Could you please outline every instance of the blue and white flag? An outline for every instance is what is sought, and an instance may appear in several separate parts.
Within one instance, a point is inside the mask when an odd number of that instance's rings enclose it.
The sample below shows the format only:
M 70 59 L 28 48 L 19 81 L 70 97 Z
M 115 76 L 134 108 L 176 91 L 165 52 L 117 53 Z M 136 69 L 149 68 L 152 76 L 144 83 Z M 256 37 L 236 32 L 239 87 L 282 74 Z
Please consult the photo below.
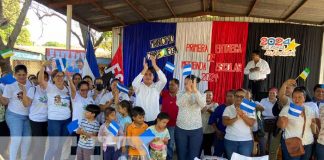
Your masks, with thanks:
M 71 134 L 75 131 L 77 131 L 75 130 L 79 127 L 78 120 L 75 120 L 71 122 L 67 125 L 67 128 L 70 134 Z
M 54 61 L 56 61 L 56 65 L 59 72 L 65 72 L 66 68 L 66 59 L 64 58 L 59 58 Z
M 108 130 L 115 136 L 119 135 L 118 134 L 118 130 L 119 132 L 120 127 L 117 122 L 113 121 L 112 120 L 108 127 Z
M 254 112 L 257 105 L 256 103 L 252 102 L 247 99 L 244 98 L 242 101 L 241 106 L 240 104 L 240 109 L 249 113 L 253 113 Z
M 292 103 L 290 103 L 290 108 L 289 106 L 288 114 L 296 117 L 300 117 L 299 116 L 302 112 L 304 108 L 300 106 L 298 106 Z
M 321 84 L 321 88 L 323 88 L 324 90 L 324 84 Z
M 140 135 L 140 138 L 143 143 L 142 146 L 146 153 L 147 158 L 150 159 L 151 159 L 149 150 L 147 146 L 155 137 L 155 134 L 150 130 L 152 129 L 147 129 L 145 132 Z
M 16 82 L 16 80 L 11 73 L 9 73 L 4 76 L 0 78 L 0 83 L 4 84 L 5 85 L 11 84 L 15 82 Z
M 191 64 L 188 64 L 184 66 L 183 71 L 183 76 L 187 76 L 191 74 L 192 72 Z
M 129 89 L 125 86 L 119 83 L 117 83 L 117 89 L 121 92 L 123 92 L 127 94 L 129 93 Z
M 90 34 L 89 32 L 88 34 L 87 43 L 86 54 L 86 58 L 84 60 L 84 64 L 81 75 L 83 77 L 87 75 L 91 76 L 93 78 L 91 79 L 99 78 L 100 76 L 99 69 L 96 58 L 94 49 L 91 41 Z
M 171 73 L 173 73 L 174 69 L 175 69 L 175 65 L 173 63 L 167 62 L 164 68 L 165 70 Z

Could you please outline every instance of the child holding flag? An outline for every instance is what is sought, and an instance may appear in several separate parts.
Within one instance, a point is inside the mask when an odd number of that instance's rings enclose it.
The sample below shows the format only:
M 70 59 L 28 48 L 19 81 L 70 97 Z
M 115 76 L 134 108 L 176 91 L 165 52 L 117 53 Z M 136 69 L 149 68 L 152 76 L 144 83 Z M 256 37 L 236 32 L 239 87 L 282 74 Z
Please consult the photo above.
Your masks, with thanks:
M 285 130 L 283 133 L 283 138 L 281 141 L 281 146 L 283 153 L 283 159 L 288 160 L 309 160 L 311 156 L 312 152 L 312 145 L 314 141 L 311 125 L 316 125 L 315 114 L 315 112 L 307 106 L 305 104 L 306 95 L 306 91 L 299 87 L 296 87 L 292 94 L 292 99 L 293 103 L 289 103 L 285 106 L 284 106 L 279 115 L 279 118 L 277 123 L 278 127 Z M 289 153 L 285 142 L 287 139 L 297 137 L 301 139 L 305 152 L 305 154 L 297 157 L 292 157 Z
M 80 139 L 79 139 L 77 151 L 77 160 L 90 159 L 91 159 L 91 155 L 93 154 L 95 145 L 95 141 L 94 137 L 97 136 L 99 129 L 99 124 L 96 120 L 96 116 L 100 113 L 100 107 L 96 105 L 90 104 L 86 107 L 85 111 L 86 110 L 84 114 L 85 116 L 81 121 L 79 124 L 79 129 L 75 132 L 80 135 Z
M 113 137 L 119 135 L 123 135 L 122 131 L 119 126 L 116 122 L 116 111 L 114 108 L 110 107 L 107 107 L 105 111 L 105 116 L 106 120 L 104 124 L 102 124 L 99 130 L 98 139 L 98 141 L 102 143 L 104 154 L 104 160 L 116 160 L 118 159 L 120 155 L 118 150 L 117 141 L 118 139 Z
M 150 144 L 150 154 L 152 159 L 155 160 L 166 160 L 167 154 L 167 145 L 170 138 L 170 136 L 169 132 L 167 128 L 167 123 L 168 123 L 170 118 L 169 115 L 163 112 L 162 112 L 158 114 L 155 125 L 149 127 L 149 128 L 156 137 Z
M 128 152 L 129 158 L 129 160 L 144 160 L 145 158 L 145 151 L 142 149 L 140 139 L 136 136 L 140 136 L 140 135 L 145 132 L 148 127 L 148 126 L 144 121 L 145 112 L 143 108 L 139 107 L 134 107 L 132 110 L 132 115 L 133 123 L 132 123 L 128 126 L 126 131 L 126 135 L 129 141 L 130 147 Z

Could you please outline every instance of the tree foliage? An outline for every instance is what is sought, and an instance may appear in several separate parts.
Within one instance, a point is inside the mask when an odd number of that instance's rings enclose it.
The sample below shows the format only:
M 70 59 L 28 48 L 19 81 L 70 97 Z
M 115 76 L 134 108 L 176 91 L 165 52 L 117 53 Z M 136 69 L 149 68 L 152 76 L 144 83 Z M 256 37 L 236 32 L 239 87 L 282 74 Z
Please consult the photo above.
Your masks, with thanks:
M 44 42 L 43 46 L 47 46 L 58 47 L 64 47 L 67 45 L 57 42 L 53 41 L 49 41 L 45 43 Z
M 7 43 L 10 36 L 15 26 L 17 20 L 19 16 L 21 10 L 20 7 L 20 2 L 17 0 L 1 0 L 3 8 L 3 15 L 8 21 L 9 19 L 9 24 L 1 29 L 0 31 L 0 35 L 5 43 Z M 20 33 L 18 36 L 15 44 L 22 45 L 32 45 L 31 38 L 30 40 L 31 35 L 26 26 L 29 24 L 29 20 L 26 18 L 24 22 Z

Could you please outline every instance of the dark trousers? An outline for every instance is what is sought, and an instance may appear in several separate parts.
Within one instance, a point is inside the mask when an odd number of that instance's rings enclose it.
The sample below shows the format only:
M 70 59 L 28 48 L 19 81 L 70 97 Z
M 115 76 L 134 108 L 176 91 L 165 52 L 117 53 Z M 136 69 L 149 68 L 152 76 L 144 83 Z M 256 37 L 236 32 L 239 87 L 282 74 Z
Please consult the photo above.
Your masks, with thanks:
M 211 147 L 212 147 L 215 135 L 215 133 L 212 133 L 208 134 L 203 134 L 203 140 L 200 152 L 200 154 L 202 150 L 204 151 L 204 155 L 205 155 L 211 156 L 212 155 L 211 152 Z
M 107 146 L 106 151 L 104 151 L 104 160 L 118 160 L 118 159 L 120 156 L 121 155 L 120 150 L 115 150 L 115 147 L 113 146 Z
M 253 99 L 257 101 L 259 101 L 263 98 L 261 97 L 262 95 L 260 94 L 264 89 L 265 80 L 249 80 L 249 89 L 251 89 L 253 95 Z
M 45 150 L 46 146 L 46 140 L 48 133 L 47 129 L 48 123 L 46 122 L 37 122 L 30 120 L 30 122 L 32 133 L 31 156 L 32 154 L 33 159 L 37 160 L 41 160 L 44 159 Z
M 318 160 L 324 160 L 324 145 L 317 143 L 316 146 L 316 155 Z
M 9 145 L 10 139 L 10 132 L 8 127 L 6 121 L 2 121 L 4 122 L 0 122 L 0 155 L 5 156 L 3 157 L 7 156 L 6 153 L 7 150 Z
M 216 137 L 215 138 L 213 146 L 214 144 L 214 156 L 221 157 L 222 157 L 226 158 L 225 149 L 224 142 L 224 138 L 222 139 L 220 139 Z
M 177 152 L 178 160 L 192 160 L 196 157 L 200 158 L 200 153 L 199 153 L 203 138 L 203 132 L 202 128 L 197 129 L 193 130 L 185 130 L 178 127 L 176 127 L 175 130 L 175 134 L 176 148 Z

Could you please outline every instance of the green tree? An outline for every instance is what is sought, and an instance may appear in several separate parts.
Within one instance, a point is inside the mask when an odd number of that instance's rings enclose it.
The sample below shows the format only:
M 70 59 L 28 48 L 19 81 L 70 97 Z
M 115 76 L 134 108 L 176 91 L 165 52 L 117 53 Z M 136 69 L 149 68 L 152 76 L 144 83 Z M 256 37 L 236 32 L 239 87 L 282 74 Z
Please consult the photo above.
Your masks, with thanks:
M 3 39 L 4 42 L 7 43 L 10 36 L 10 35 L 14 29 L 16 22 L 19 16 L 20 10 L 20 2 L 16 0 L 2 0 L 3 6 L 3 15 L 9 22 L 7 26 L 3 27 L 4 28 L 0 30 L 0 35 Z M 23 45 L 32 45 L 32 43 L 30 39 L 30 33 L 27 28 L 26 26 L 29 24 L 29 20 L 26 18 L 21 29 L 21 31 L 17 38 L 16 43 L 14 44 Z
M 22 3 L 22 7 L 20 10 L 20 1 L 16 0 L 1 0 L 0 3 L 0 32 L 4 32 L 5 34 L 0 33 L 0 50 L 7 49 L 12 49 L 16 43 L 19 35 L 23 29 L 24 25 L 28 24 L 28 20 L 26 21 L 25 21 L 28 10 L 31 4 L 32 0 L 24 0 L 23 5 Z M 11 72 L 10 60 L 6 59 L 0 58 L 0 63 L 1 71 L 4 72 Z M 27 38 L 22 36 L 21 39 L 25 41 L 20 43 L 24 43 Z M 26 34 L 23 30 L 24 36 L 30 37 L 30 34 Z M 30 43 L 30 41 L 26 43 Z

